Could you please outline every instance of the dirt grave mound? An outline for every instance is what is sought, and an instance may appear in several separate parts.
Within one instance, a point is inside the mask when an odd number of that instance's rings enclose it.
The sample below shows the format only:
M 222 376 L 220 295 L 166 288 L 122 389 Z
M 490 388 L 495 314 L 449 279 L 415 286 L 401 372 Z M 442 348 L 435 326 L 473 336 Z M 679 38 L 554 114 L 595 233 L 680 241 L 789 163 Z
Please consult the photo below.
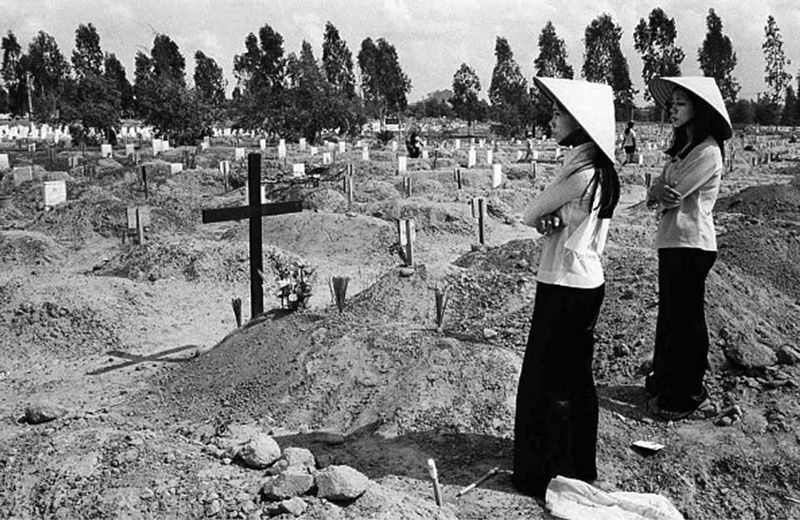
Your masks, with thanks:
M 715 210 L 720 211 L 742 213 L 746 215 L 760 219 L 778 219 L 790 221 L 800 225 L 800 177 L 797 177 L 793 183 L 787 184 L 775 184 L 763 186 L 753 186 L 726 197 L 720 198 L 715 206 Z
M 29 265 L 38 265 L 44 263 L 49 263 L 65 258 L 65 249 L 48 236 L 41 233 L 15 230 L 0 232 L 0 262 L 11 262 Z

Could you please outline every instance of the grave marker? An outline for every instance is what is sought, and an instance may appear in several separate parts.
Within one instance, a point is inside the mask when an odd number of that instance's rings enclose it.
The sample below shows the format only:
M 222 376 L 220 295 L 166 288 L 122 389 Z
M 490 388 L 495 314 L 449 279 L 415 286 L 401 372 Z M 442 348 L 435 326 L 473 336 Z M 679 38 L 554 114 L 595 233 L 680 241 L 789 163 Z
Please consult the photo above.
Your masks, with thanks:
M 162 140 L 158 139 L 152 139 L 152 143 L 153 155 L 157 155 L 164 150 Z
M 135 144 L 129 143 L 130 144 L 125 144 L 125 156 L 128 157 L 133 156 L 135 153 Z
M 240 147 L 236 147 L 234 151 L 234 160 L 237 161 L 241 161 L 245 159 L 245 152 L 244 148 Z
M 344 141 L 340 141 L 338 144 L 338 152 L 342 154 L 346 153 L 346 142 Z
M 293 176 L 296 177 L 303 177 L 305 174 L 305 163 L 296 163 L 294 164 L 293 165 Z
M 407 170 L 407 157 L 405 156 L 398 156 L 398 164 L 397 173 L 405 173 Z
M 0 170 L 6 170 L 10 169 L 10 165 L 8 155 L 6 154 L 0 154 Z
M 391 147 L 392 151 L 397 151 L 398 149 L 398 144 L 396 141 L 392 141 Z
M 330 152 L 324 152 L 323 155 L 323 165 L 328 165 L 332 163 L 332 156 Z
M 429 154 L 428 150 L 422 150 L 422 159 L 424 160 L 428 160 L 429 158 Z
M 286 147 L 285 142 L 282 138 L 279 143 L 277 151 L 279 160 L 280 159 L 286 159 L 287 155 L 287 151 Z
M 43 184 L 43 195 L 45 208 L 50 208 L 62 203 L 66 202 L 67 198 L 66 187 L 66 182 L 62 180 L 60 181 L 45 181 Z
M 14 183 L 15 187 L 24 182 L 31 181 L 33 180 L 32 170 L 32 166 L 24 166 L 22 167 L 17 167 L 13 168 L 12 173 Z
M 109 144 L 101 144 L 101 157 L 106 158 L 111 158 L 113 154 L 113 150 L 111 145 Z
M 27 147 L 27 151 L 30 153 L 35 153 L 36 151 L 36 143 L 29 143 Z
M 412 195 L 412 191 L 413 185 L 412 178 L 408 176 L 405 176 L 401 179 L 403 179 L 403 189 L 406 197 L 411 197 Z
M 343 189 L 345 193 L 347 201 L 349 207 L 352 202 L 353 198 L 354 190 L 354 169 L 353 165 L 348 163 L 346 168 L 346 172 L 344 178 L 344 184 Z
M 414 262 L 413 253 L 413 245 L 416 239 L 415 224 L 414 219 L 398 219 L 397 224 L 398 236 L 401 248 L 404 252 L 404 258 L 406 266 L 412 267 Z
M 485 242 L 485 231 L 484 224 L 486 212 L 485 201 L 483 197 L 479 197 L 471 199 L 470 204 L 471 205 L 472 217 L 477 219 L 478 223 L 478 227 L 479 243 L 483 245 Z
M 486 153 L 487 160 L 487 164 L 492 165 L 493 163 L 493 152 L 490 148 Z
M 468 154 L 468 161 L 467 168 L 471 168 L 475 167 L 476 163 L 476 151 L 474 148 L 470 148 Z
M 299 147 L 300 151 L 305 151 L 307 143 L 306 140 L 306 138 L 300 138 L 299 143 Z
M 263 281 L 259 273 L 263 271 L 262 228 L 261 216 L 264 216 L 295 212 L 300 212 L 302 208 L 302 202 L 298 200 L 278 203 L 263 204 L 259 202 L 257 193 L 260 185 L 261 175 L 261 154 L 250 153 L 248 160 L 248 183 L 249 191 L 248 206 L 240 207 L 203 210 L 202 215 L 202 223 L 219 222 L 249 218 L 250 258 L 251 297 L 251 319 L 263 313 Z
M 454 149 L 457 150 L 459 150 L 461 146 L 461 142 L 460 139 L 455 139 L 454 145 Z
M 259 140 L 259 147 L 261 151 L 266 151 L 266 139 L 263 139 L 263 138 Z
M 499 188 L 502 184 L 502 166 L 499 162 L 498 164 L 493 164 L 492 183 L 492 188 Z
M 169 163 L 170 173 L 171 174 L 175 174 L 183 171 L 183 163 Z
M 369 149 L 367 145 L 363 145 L 362 150 L 362 161 L 369 161 Z

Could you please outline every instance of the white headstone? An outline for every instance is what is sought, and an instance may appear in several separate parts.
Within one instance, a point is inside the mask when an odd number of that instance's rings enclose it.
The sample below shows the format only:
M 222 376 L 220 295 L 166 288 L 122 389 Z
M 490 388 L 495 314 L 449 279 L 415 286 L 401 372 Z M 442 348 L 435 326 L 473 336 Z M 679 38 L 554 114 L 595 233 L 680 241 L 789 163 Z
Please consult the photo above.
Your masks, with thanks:
M 361 148 L 363 144 L 362 140 L 357 140 L 356 144 L 355 145 L 356 148 Z
M 200 146 L 202 151 L 206 151 L 208 150 L 210 145 L 209 144 L 207 141 L 203 141 Z
M 281 140 L 281 141 L 278 146 L 278 158 L 281 159 L 285 159 L 287 155 L 287 151 L 286 146 L 284 140 Z
M 392 151 L 397 151 L 398 147 L 398 145 L 397 141 L 392 141 L 391 147 Z
M 264 183 L 260 185 L 261 199 L 261 203 L 263 204 L 267 203 L 267 187 Z M 245 204 L 249 204 L 249 189 L 247 185 L 245 185 Z
M 643 166 L 644 162 L 644 155 L 641 153 L 639 153 L 638 156 L 638 164 L 639 166 Z
M 109 158 L 112 157 L 113 153 L 112 146 L 109 144 L 101 144 L 101 156 L 105 158 Z
M 454 149 L 459 150 L 461 146 L 461 142 L 460 139 L 455 139 L 454 145 Z
M 162 140 L 158 139 L 153 139 L 152 142 L 153 153 L 154 155 L 162 151 L 163 147 Z
M 43 184 L 43 195 L 45 207 L 53 207 L 59 204 L 66 202 L 67 193 L 66 192 L 66 185 L 65 181 L 62 180 L 58 181 L 45 181 Z
M 491 165 L 493 162 L 493 152 L 490 148 L 486 153 L 487 160 L 487 164 Z
M 398 171 L 399 173 L 403 173 L 407 172 L 407 157 L 405 156 L 398 156 Z
M 499 163 L 493 165 L 492 184 L 492 188 L 498 188 L 502 183 L 502 165 Z
M 484 148 L 485 147 L 486 139 L 483 138 L 479 140 L 479 146 L 480 148 Z
M 311 146 L 310 149 L 310 154 L 311 156 L 315 156 L 318 152 L 318 151 L 317 147 L 313 146 Z
M 341 140 L 338 144 L 338 152 L 343 154 L 344 153 L 346 152 L 346 142 L 342 141 Z
M 324 152 L 323 155 L 323 165 L 327 165 L 332 163 L 332 156 L 330 152 Z
M 242 147 L 236 147 L 235 149 L 234 160 L 238 161 L 240 160 L 244 160 L 245 156 L 245 149 Z
M 534 161 L 538 161 L 539 159 L 539 152 L 535 150 L 532 153 L 533 159 Z
M 30 143 L 28 146 L 28 152 L 29 152 L 33 153 L 36 152 L 36 143 Z
M 299 143 L 299 147 L 300 151 L 305 151 L 307 143 L 306 142 L 306 138 L 300 138 Z
M 263 139 L 263 138 L 259 140 L 259 147 L 261 151 L 265 151 L 266 149 L 266 139 Z
M 125 145 L 125 152 L 126 158 L 135 154 L 135 144 L 130 143 Z
M 367 145 L 363 145 L 362 150 L 362 160 L 365 161 L 369 161 L 369 149 Z
M 523 156 L 523 152 L 520 150 L 518 150 L 516 156 L 516 160 L 519 161 L 521 160 Z
M 474 148 L 470 148 L 468 154 L 468 163 L 467 168 L 471 168 L 475 167 L 477 161 L 476 160 L 476 151 Z
M 7 154 L 0 154 L 0 170 L 8 170 L 10 167 L 9 159 Z
M 21 167 L 15 167 L 12 171 L 13 179 L 15 186 L 27 181 L 33 181 L 32 166 L 23 166 Z
M 326 146 L 329 151 L 333 151 L 335 148 L 335 143 L 329 141 L 325 141 Z
M 169 163 L 170 167 L 170 172 L 171 174 L 175 174 L 180 172 L 183 171 L 183 164 L 181 163 Z
M 151 216 L 151 206 L 133 206 L 127 208 L 127 225 L 128 229 L 136 229 L 136 210 L 139 209 L 139 218 L 141 226 L 144 227 L 150 226 L 152 221 Z
M 219 165 L 218 165 L 220 173 L 224 175 L 230 173 L 230 161 L 224 160 L 220 161 L 219 160 Z
M 163 151 L 167 151 L 171 149 L 170 145 L 169 140 L 162 140 L 162 149 Z
M 301 177 L 305 175 L 305 164 L 303 163 L 297 163 L 293 164 L 293 176 L 296 177 Z
M 422 159 L 424 160 L 428 160 L 429 158 L 429 154 L 428 150 L 422 150 Z

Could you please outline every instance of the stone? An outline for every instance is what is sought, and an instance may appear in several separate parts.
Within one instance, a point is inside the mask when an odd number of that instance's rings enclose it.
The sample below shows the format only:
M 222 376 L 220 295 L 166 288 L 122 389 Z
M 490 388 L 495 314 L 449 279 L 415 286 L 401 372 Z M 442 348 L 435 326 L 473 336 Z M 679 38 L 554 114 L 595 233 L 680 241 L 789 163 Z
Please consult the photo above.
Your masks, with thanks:
M 283 450 L 283 460 L 285 460 L 289 468 L 305 469 L 310 472 L 316 469 L 316 462 L 313 454 L 309 449 L 294 447 L 288 447 Z
M 795 365 L 800 364 L 800 351 L 788 345 L 783 345 L 777 352 L 776 356 L 779 363 L 785 365 Z
M 348 501 L 357 499 L 366 491 L 369 484 L 369 479 L 363 474 L 351 467 L 344 465 L 333 465 L 325 468 L 317 473 L 316 482 L 318 488 L 317 497 L 333 501 Z
M 281 457 L 281 450 L 278 444 L 273 438 L 266 434 L 262 433 L 258 433 L 242 444 L 237 456 L 244 466 L 254 469 L 264 469 L 270 466 Z
M 483 333 L 484 338 L 486 339 L 490 339 L 495 337 L 499 334 L 498 333 L 497 331 L 491 328 L 484 328 Z
M 266 499 L 274 501 L 301 496 L 311 490 L 314 485 L 314 476 L 305 471 L 295 471 L 287 470 L 279 475 L 272 477 L 263 484 L 261 491 Z
M 297 497 L 279 502 L 277 505 L 278 514 L 290 514 L 294 516 L 299 516 L 305 512 L 308 506 L 304 499 Z
M 400 267 L 398 271 L 400 276 L 403 277 L 408 277 L 412 276 L 415 272 L 414 268 L 412 267 Z
M 55 404 L 43 402 L 33 403 L 27 406 L 26 407 L 24 412 L 25 416 L 25 421 L 29 424 L 39 424 L 51 421 L 62 417 L 69 413 L 67 409 Z
M 726 359 L 733 364 L 744 369 L 762 369 L 776 364 L 778 360 L 776 354 L 773 350 L 762 344 L 749 338 L 742 333 L 731 333 L 729 337 L 724 340 L 724 345 L 723 349 Z

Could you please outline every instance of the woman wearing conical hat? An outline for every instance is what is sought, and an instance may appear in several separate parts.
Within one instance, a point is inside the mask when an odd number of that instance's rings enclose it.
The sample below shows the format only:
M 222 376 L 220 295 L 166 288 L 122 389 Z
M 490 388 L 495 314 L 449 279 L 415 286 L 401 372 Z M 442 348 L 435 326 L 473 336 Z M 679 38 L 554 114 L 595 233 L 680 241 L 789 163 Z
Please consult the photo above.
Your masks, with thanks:
M 598 404 L 591 367 L 594 341 L 594 329 L 604 295 L 605 284 L 600 258 L 605 245 L 610 218 L 619 199 L 619 182 L 614 164 L 615 128 L 612 89 L 606 85 L 556 78 L 534 78 L 537 88 L 554 103 L 550 126 L 553 136 L 560 145 L 571 147 L 553 181 L 525 210 L 523 223 L 536 228 L 545 236 L 538 273 L 534 310 L 517 393 L 514 450 L 514 485 L 523 492 L 543 499 L 550 479 L 558 475 L 592 481 L 597 478 L 596 451 Z
M 673 130 L 673 140 L 666 152 L 670 159 L 662 173 L 653 183 L 648 192 L 649 203 L 658 205 L 659 222 L 656 238 L 659 262 L 659 302 L 652 372 L 647 376 L 645 386 L 652 399 L 649 404 L 653 411 L 667 420 L 677 420 L 692 414 L 709 396 L 703 380 L 706 369 L 709 344 L 704 308 L 705 280 L 716 258 L 717 244 L 712 211 L 716 201 L 724 165 L 724 141 L 732 136 L 732 128 L 722 97 L 714 79 L 707 77 L 663 77 L 652 80 L 649 87 L 655 101 L 668 108 Z

